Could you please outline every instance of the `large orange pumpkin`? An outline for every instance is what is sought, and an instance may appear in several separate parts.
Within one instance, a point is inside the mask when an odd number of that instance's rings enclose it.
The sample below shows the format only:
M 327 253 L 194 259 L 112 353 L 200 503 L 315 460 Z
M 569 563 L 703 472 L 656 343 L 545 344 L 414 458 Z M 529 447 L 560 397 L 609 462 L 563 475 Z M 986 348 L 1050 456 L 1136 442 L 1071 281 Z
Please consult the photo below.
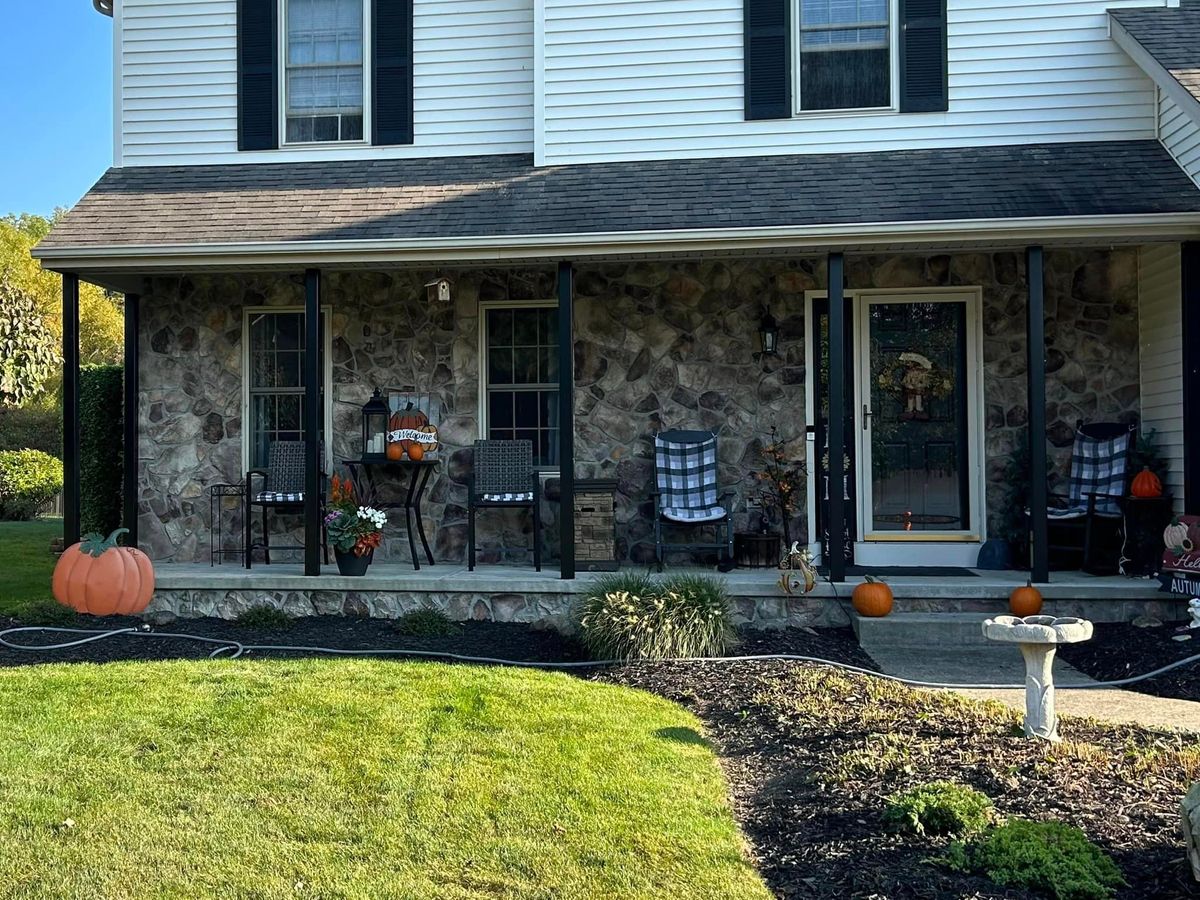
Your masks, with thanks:
M 1133 497 L 1144 499 L 1161 497 L 1163 493 L 1163 486 L 1160 479 L 1148 467 L 1144 467 L 1142 471 L 1135 476 L 1131 485 L 1131 493 Z
M 893 593 L 888 585 L 875 579 L 868 575 L 865 582 L 856 586 L 852 593 L 852 604 L 855 610 L 863 617 L 883 617 L 888 615 L 893 607 Z
M 106 539 L 98 534 L 89 534 L 79 543 L 71 546 L 63 553 L 54 570 L 52 581 L 53 594 L 58 602 L 79 612 L 100 616 L 138 614 L 146 609 L 154 592 L 154 571 L 149 557 L 137 549 L 117 546 L 117 539 L 129 530 L 120 527 Z
M 1029 582 L 1024 586 L 1019 586 L 1011 592 L 1009 602 L 1012 615 L 1022 618 L 1028 616 L 1038 615 L 1041 611 L 1043 603 L 1042 594 Z
M 389 431 L 418 430 L 429 424 L 429 419 L 424 413 L 409 403 L 406 409 L 395 412 L 390 418 Z M 410 447 L 414 442 L 410 439 L 403 439 L 398 442 L 403 452 L 407 453 Z

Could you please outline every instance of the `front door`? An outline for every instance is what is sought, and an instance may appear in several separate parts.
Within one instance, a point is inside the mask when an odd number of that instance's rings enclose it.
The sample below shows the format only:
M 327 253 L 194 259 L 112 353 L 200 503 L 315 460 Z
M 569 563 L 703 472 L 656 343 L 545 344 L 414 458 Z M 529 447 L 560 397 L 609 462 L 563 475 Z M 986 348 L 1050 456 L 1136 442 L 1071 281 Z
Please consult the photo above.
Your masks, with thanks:
M 856 329 L 858 348 L 857 408 L 860 455 L 859 478 L 859 518 L 862 541 L 977 540 L 980 530 L 979 470 L 981 429 L 978 400 L 977 293 L 967 292 L 921 292 L 894 294 L 864 292 L 858 297 Z

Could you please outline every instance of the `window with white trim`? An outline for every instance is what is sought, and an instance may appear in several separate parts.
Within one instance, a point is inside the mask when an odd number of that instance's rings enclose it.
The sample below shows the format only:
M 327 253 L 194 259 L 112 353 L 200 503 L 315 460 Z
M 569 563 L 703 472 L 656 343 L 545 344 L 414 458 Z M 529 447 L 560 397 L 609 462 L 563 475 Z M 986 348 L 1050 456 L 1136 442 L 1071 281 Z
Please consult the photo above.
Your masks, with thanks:
M 490 439 L 523 439 L 532 441 L 535 466 L 552 467 L 558 463 L 558 354 L 557 332 L 558 310 L 554 304 L 520 306 L 498 304 L 483 307 L 483 432 Z
M 283 27 L 285 139 L 287 143 L 356 142 L 364 140 L 366 15 L 365 0 L 282 0 L 284 6 Z
M 796 66 L 798 107 L 802 111 L 819 110 L 883 108 L 892 106 L 892 32 L 889 0 L 796 0 L 797 62 Z
M 271 443 L 278 440 L 303 441 L 305 390 L 305 335 L 303 310 L 291 309 L 247 310 L 245 331 L 246 363 L 246 406 L 244 423 L 245 457 L 250 468 L 263 468 L 267 465 Z M 327 399 L 331 393 L 327 352 L 321 387 L 322 404 L 327 407 L 321 421 L 328 419 Z M 326 329 L 328 325 L 328 311 L 323 311 Z

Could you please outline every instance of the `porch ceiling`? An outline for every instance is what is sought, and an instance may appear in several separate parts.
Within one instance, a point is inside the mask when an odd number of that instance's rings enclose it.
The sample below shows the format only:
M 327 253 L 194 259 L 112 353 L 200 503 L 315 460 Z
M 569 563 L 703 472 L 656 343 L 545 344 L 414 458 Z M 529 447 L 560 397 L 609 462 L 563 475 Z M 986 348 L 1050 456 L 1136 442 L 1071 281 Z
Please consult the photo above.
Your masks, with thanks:
M 661 256 L 939 249 L 1043 243 L 1107 244 L 1182 239 L 1200 236 L 1200 193 L 1156 140 L 615 163 L 537 168 L 529 156 L 511 155 L 380 161 L 112 169 L 34 252 L 50 268 L 115 279 L 123 272 L 239 271 L 319 265 L 329 268 L 536 262 L 575 257 Z

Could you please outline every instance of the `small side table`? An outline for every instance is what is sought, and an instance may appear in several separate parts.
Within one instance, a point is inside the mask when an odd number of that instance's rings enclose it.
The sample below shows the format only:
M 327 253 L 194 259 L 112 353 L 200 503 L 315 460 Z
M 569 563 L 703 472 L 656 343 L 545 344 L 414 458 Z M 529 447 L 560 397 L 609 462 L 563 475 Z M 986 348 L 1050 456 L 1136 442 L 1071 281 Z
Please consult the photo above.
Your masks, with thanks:
M 241 483 L 220 483 L 209 486 L 210 514 L 210 567 L 222 562 L 226 556 L 234 556 L 241 560 L 244 556 L 244 548 L 243 541 L 244 529 L 232 529 L 237 542 L 234 547 L 225 547 L 222 535 L 222 513 L 225 503 L 225 498 L 237 498 L 238 509 L 244 507 L 245 485 Z
M 400 472 L 408 477 L 408 486 L 403 501 L 374 501 L 372 505 L 379 510 L 404 509 L 407 535 L 414 569 L 419 571 L 421 566 L 413 533 L 413 518 L 415 514 L 416 529 L 429 566 L 434 566 L 434 559 L 424 531 L 421 504 L 426 487 L 435 469 L 440 465 L 440 461 L 435 459 L 384 461 L 366 461 L 360 460 L 344 460 L 359 497 L 377 497 L 375 471 L 379 468 Z
M 750 532 L 743 532 L 734 534 L 734 555 L 737 568 L 767 568 L 777 566 L 781 559 L 780 543 L 781 539 L 780 535 L 773 533 L 762 534 Z
M 1161 567 L 1164 547 L 1162 533 L 1171 520 L 1173 499 L 1169 494 L 1158 497 L 1150 498 L 1127 497 L 1123 502 L 1126 533 L 1122 572 L 1127 575 L 1140 576 L 1157 574 Z

